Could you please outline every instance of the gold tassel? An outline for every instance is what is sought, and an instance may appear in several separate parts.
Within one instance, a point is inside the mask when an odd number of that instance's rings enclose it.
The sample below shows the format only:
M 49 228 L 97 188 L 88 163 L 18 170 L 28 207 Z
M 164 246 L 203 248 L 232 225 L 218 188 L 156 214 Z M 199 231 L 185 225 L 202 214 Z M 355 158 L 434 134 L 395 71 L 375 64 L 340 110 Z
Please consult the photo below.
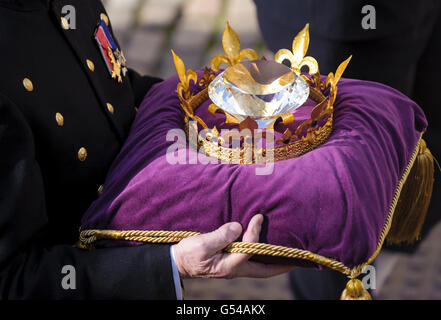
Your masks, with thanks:
M 368 291 L 364 288 L 362 283 L 360 280 L 356 279 L 350 279 L 346 285 L 346 286 L 341 295 L 340 300 L 372 300 L 371 296 Z
M 434 180 L 434 159 L 424 140 L 421 139 L 417 156 L 414 163 L 401 191 L 397 204 L 389 233 L 387 239 L 388 243 L 397 243 L 406 242 L 411 243 L 418 239 L 424 222 L 431 198 Z

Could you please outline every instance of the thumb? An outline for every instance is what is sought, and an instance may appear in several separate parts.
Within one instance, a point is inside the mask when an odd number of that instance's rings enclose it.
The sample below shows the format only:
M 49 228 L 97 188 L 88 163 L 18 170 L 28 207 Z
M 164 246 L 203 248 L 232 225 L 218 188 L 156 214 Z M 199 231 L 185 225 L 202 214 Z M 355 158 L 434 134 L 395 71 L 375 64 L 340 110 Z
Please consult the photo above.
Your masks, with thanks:
M 232 222 L 223 225 L 219 228 L 212 232 L 202 235 L 204 243 L 206 244 L 206 249 L 208 254 L 213 254 L 222 250 L 228 245 L 239 237 L 242 232 L 242 226 L 237 222 Z

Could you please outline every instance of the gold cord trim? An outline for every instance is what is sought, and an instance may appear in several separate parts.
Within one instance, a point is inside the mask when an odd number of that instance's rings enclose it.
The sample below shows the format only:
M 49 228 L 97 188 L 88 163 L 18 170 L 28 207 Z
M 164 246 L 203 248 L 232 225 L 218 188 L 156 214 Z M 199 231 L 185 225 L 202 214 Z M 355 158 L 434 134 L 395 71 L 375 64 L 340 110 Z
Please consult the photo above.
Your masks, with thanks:
M 364 267 L 372 263 L 380 252 L 391 226 L 396 207 L 403 187 L 418 155 L 421 143 L 424 143 L 422 137 L 422 133 L 418 142 L 407 165 L 401 178 L 395 190 L 392 202 L 389 209 L 389 212 L 382 230 L 376 250 L 373 255 L 369 258 L 367 262 L 357 266 L 352 269 L 351 278 L 355 278 L 360 275 Z
M 91 248 L 97 240 L 118 240 L 153 243 L 176 243 L 187 237 L 202 234 L 197 232 L 169 231 L 152 231 L 132 230 L 128 231 L 106 230 L 85 230 L 80 233 L 80 240 L 82 247 Z M 350 268 L 344 266 L 341 262 L 304 250 L 262 243 L 237 242 L 233 242 L 223 250 L 232 253 L 240 253 L 264 255 L 280 257 L 301 259 L 306 260 L 320 264 L 341 272 L 348 275 L 350 274 Z
M 398 184 L 384 225 L 378 243 L 377 248 L 373 255 L 364 263 L 351 268 L 347 267 L 343 263 L 327 257 L 305 250 L 262 243 L 234 242 L 227 246 L 224 250 L 228 252 L 273 256 L 298 259 L 310 261 L 340 272 L 353 279 L 359 276 L 365 266 L 373 262 L 381 250 L 386 237 L 390 229 L 393 217 L 401 191 L 415 161 L 422 141 L 422 133 L 420 139 L 416 146 L 410 159 Z M 80 242 L 79 246 L 83 248 L 93 248 L 93 244 L 98 240 L 117 240 L 141 242 L 156 243 L 176 243 L 187 237 L 202 234 L 197 232 L 181 231 L 159 231 L 137 230 L 120 231 L 118 230 L 85 230 L 80 232 Z

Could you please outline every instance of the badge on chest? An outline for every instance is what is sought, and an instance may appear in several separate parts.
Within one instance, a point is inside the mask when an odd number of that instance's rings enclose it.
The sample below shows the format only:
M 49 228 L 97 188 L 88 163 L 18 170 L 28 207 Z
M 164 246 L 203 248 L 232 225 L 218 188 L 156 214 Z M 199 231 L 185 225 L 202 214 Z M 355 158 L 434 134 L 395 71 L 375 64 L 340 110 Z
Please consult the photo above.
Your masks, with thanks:
M 112 78 L 117 80 L 119 83 L 122 82 L 123 78 L 126 74 L 127 70 L 126 65 L 126 60 L 123 53 L 118 47 L 112 36 L 108 27 L 105 20 L 101 19 L 98 25 L 94 35 L 95 40 L 96 40 L 108 70 Z

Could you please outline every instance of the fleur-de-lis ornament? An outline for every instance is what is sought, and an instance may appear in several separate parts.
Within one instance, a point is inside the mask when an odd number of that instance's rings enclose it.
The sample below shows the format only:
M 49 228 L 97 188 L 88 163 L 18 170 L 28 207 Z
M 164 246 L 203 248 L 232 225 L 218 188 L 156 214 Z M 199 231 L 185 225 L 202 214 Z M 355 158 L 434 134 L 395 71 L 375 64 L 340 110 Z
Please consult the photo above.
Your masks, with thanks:
M 190 80 L 196 83 L 198 79 L 197 75 L 195 71 L 190 69 L 186 71 L 185 66 L 181 58 L 175 54 L 175 53 L 172 49 L 171 51 L 173 55 L 174 62 L 180 82 L 177 86 L 177 93 L 187 115 L 191 115 L 194 113 L 190 109 L 188 104 L 188 100 L 191 96 L 189 85 L 190 87 Z
M 190 69 L 186 71 L 185 66 L 181 58 L 175 54 L 173 50 L 171 50 L 173 57 L 178 76 L 180 81 L 177 86 L 177 91 L 178 97 L 181 102 L 181 106 L 185 113 L 187 117 L 198 122 L 202 127 L 206 129 L 207 127 L 203 120 L 199 116 L 195 115 L 189 103 L 191 97 L 190 84 L 191 79 L 195 85 L 198 80 L 197 73 L 193 70 Z
M 209 84 L 215 77 L 216 76 L 214 72 L 206 67 L 205 66 L 202 77 L 199 79 L 198 84 L 200 87 L 205 88 L 209 85 Z
M 240 44 L 240 40 L 237 34 L 230 26 L 228 22 L 226 22 L 226 26 L 222 38 L 222 44 L 225 54 L 216 55 L 211 61 L 210 67 L 213 71 L 218 72 L 221 64 L 225 63 L 232 66 L 238 63 L 243 59 L 254 60 L 258 60 L 258 55 L 255 50 L 251 49 L 245 49 L 241 50 Z
M 309 46 L 309 24 L 306 25 L 297 35 L 294 39 L 292 45 L 292 51 L 285 49 L 281 49 L 276 53 L 274 58 L 276 62 L 283 63 L 284 60 L 288 60 L 291 64 L 291 69 L 300 74 L 300 71 L 303 66 L 307 66 L 309 70 L 308 71 L 309 74 L 315 74 L 319 72 L 318 65 L 316 59 L 310 56 L 305 56 Z
M 328 74 L 326 81 L 326 88 L 329 84 L 331 86 L 330 90 L 330 94 L 328 103 L 329 105 L 333 105 L 334 104 L 337 92 L 337 84 L 350 61 L 352 57 L 352 54 L 351 56 L 341 63 L 337 69 L 335 73 L 335 76 L 332 72 Z

